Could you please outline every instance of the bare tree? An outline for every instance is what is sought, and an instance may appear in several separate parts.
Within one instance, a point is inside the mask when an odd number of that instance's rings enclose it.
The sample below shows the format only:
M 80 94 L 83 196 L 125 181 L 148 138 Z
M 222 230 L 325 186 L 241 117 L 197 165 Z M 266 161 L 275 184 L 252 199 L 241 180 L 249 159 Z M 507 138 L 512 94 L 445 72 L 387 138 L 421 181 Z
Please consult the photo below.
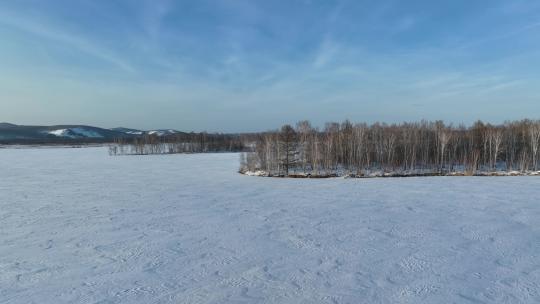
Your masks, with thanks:
M 296 130 L 287 124 L 278 131 L 268 132 L 258 137 L 255 146 L 257 158 L 251 161 L 271 175 L 289 175 L 293 172 L 301 171 L 305 176 L 329 176 L 343 174 L 365 175 L 370 172 L 390 172 L 394 174 L 446 174 L 451 173 L 476 174 L 497 169 L 501 165 L 507 169 L 518 168 L 524 172 L 532 168 L 538 171 L 540 148 L 540 122 L 524 120 L 496 126 L 477 121 L 472 127 L 445 125 L 442 121 L 396 124 L 391 125 L 376 123 L 370 126 L 363 124 L 354 125 L 348 121 L 341 123 L 327 123 L 322 131 L 315 129 L 306 120 L 297 124 Z M 251 158 L 246 158 L 249 163 Z
M 492 127 L 487 130 L 487 135 L 489 144 L 490 164 L 490 169 L 492 170 L 496 169 L 496 166 L 497 160 L 500 150 L 503 138 L 503 131 L 498 128 Z
M 303 173 L 306 173 L 308 164 L 312 163 L 312 156 L 313 152 L 311 148 L 312 148 L 310 141 L 311 137 L 311 133 L 313 132 L 310 122 L 306 120 L 297 123 L 297 130 L 299 142 L 298 144 L 299 152 L 299 157 L 302 167 Z
M 529 126 L 529 133 L 531 152 L 532 164 L 533 170 L 538 171 L 538 153 L 540 141 L 540 121 L 535 121 L 537 122 L 531 122 Z
M 444 164 L 445 164 L 445 158 L 444 158 L 447 147 L 452 135 L 450 131 L 445 128 L 444 123 L 440 122 L 439 120 L 436 124 L 437 135 L 438 145 L 438 164 L 439 162 L 438 168 L 439 172 L 442 172 Z
M 281 129 L 279 139 L 280 137 L 280 151 L 282 151 L 280 160 L 283 166 L 284 172 L 285 175 L 289 175 L 290 168 L 296 168 L 294 166 L 297 162 L 296 155 L 298 154 L 297 147 L 297 135 L 294 129 L 289 125 L 284 125 Z

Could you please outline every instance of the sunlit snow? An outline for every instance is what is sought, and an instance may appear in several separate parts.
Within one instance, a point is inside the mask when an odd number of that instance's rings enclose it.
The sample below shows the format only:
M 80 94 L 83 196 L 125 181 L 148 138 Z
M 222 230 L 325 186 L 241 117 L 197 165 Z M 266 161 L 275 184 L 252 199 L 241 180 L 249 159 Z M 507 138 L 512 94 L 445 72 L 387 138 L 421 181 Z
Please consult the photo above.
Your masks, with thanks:
M 0 149 L 0 303 L 539 303 L 540 296 L 540 179 L 536 177 L 455 177 L 344 179 L 289 179 L 254 177 L 238 174 L 238 154 L 207 154 L 110 157 L 105 147 L 79 149 Z
M 90 138 L 102 138 L 103 136 L 99 133 L 98 132 L 87 129 L 80 127 L 76 127 L 74 128 L 60 129 L 49 131 L 46 133 L 60 137 L 77 138 L 83 137 Z

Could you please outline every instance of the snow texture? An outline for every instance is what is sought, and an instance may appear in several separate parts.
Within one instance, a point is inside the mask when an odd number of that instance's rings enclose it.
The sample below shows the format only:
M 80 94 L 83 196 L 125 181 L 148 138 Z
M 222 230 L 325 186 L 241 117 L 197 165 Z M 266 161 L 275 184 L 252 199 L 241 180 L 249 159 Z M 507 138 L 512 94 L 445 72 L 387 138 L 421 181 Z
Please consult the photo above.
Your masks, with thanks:
M 83 137 L 90 138 L 102 138 L 103 136 L 97 132 L 83 128 L 79 127 L 75 127 L 77 128 L 59 129 L 47 132 L 47 133 L 58 137 L 79 138 Z
M 300 179 L 256 178 L 237 173 L 239 156 L 235 154 L 206 154 L 109 157 L 105 147 L 77 149 L 0 149 L 0 303 L 540 303 L 540 179 L 536 177 L 448 177 L 369 179 Z
M 145 132 L 141 131 L 126 131 L 123 133 L 137 135 L 141 135 Z
M 103 136 L 97 132 L 83 128 L 78 127 L 76 128 L 71 128 L 72 132 L 74 132 L 74 133 L 84 137 L 95 138 L 102 138 Z
M 170 135 L 178 133 L 179 132 L 171 129 L 167 129 L 169 130 L 154 130 L 148 131 L 146 132 L 150 135 L 154 135 L 161 136 Z
M 69 133 L 69 129 L 59 129 L 57 130 L 49 131 L 46 133 L 60 137 L 70 137 L 71 135 Z

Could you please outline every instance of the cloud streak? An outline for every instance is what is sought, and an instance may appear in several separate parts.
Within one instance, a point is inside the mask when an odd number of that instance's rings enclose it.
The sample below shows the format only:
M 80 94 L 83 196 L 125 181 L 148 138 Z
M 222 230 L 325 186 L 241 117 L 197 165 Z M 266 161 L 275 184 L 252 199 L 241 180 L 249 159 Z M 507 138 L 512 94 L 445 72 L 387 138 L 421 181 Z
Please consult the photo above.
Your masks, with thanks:
M 494 36 L 478 39 L 464 44 L 457 47 L 456 49 L 461 50 L 468 49 L 495 42 L 502 40 L 508 39 L 513 37 L 527 32 L 536 29 L 540 28 L 540 21 L 536 22 L 502 33 Z
M 10 14 L 4 11 L 5 12 L 0 12 L 0 24 L 37 36 L 55 43 L 60 43 L 77 50 L 80 52 L 101 60 L 113 66 L 121 69 L 127 72 L 136 72 L 135 68 L 123 58 L 117 55 L 109 49 L 102 47 L 97 44 L 85 39 L 80 35 L 73 34 L 61 29 L 42 22 L 36 22 L 35 19 L 28 16 L 23 17 L 15 14 Z

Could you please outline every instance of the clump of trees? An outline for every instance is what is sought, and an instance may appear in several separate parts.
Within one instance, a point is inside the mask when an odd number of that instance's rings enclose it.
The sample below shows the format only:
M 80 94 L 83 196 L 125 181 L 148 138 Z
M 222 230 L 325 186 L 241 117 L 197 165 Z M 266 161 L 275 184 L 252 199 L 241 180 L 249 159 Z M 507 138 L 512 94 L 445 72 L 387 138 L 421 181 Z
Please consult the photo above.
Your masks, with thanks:
M 538 171 L 540 164 L 540 121 L 524 120 L 495 125 L 478 121 L 469 127 L 448 125 L 441 121 L 425 121 L 410 123 L 393 124 L 377 123 L 370 125 L 363 123 L 354 124 L 347 120 L 341 123 L 327 123 L 322 130 L 312 126 L 309 121 L 301 121 L 294 126 L 286 125 L 279 130 L 267 132 L 258 135 L 255 141 L 253 152 L 247 153 L 241 157 L 241 172 L 260 172 L 269 176 L 316 177 L 339 176 L 367 176 L 376 174 L 404 176 L 417 175 L 475 175 L 498 171 L 513 172 L 522 172 Z
M 211 134 L 203 132 L 201 133 L 178 133 L 173 135 L 161 136 L 154 134 L 145 134 L 140 137 L 128 139 L 124 138 L 116 139 L 114 143 L 109 146 L 109 155 L 136 155 L 159 154 L 192 153 L 221 152 L 235 152 L 246 151 L 246 141 L 243 135 L 229 134 Z

